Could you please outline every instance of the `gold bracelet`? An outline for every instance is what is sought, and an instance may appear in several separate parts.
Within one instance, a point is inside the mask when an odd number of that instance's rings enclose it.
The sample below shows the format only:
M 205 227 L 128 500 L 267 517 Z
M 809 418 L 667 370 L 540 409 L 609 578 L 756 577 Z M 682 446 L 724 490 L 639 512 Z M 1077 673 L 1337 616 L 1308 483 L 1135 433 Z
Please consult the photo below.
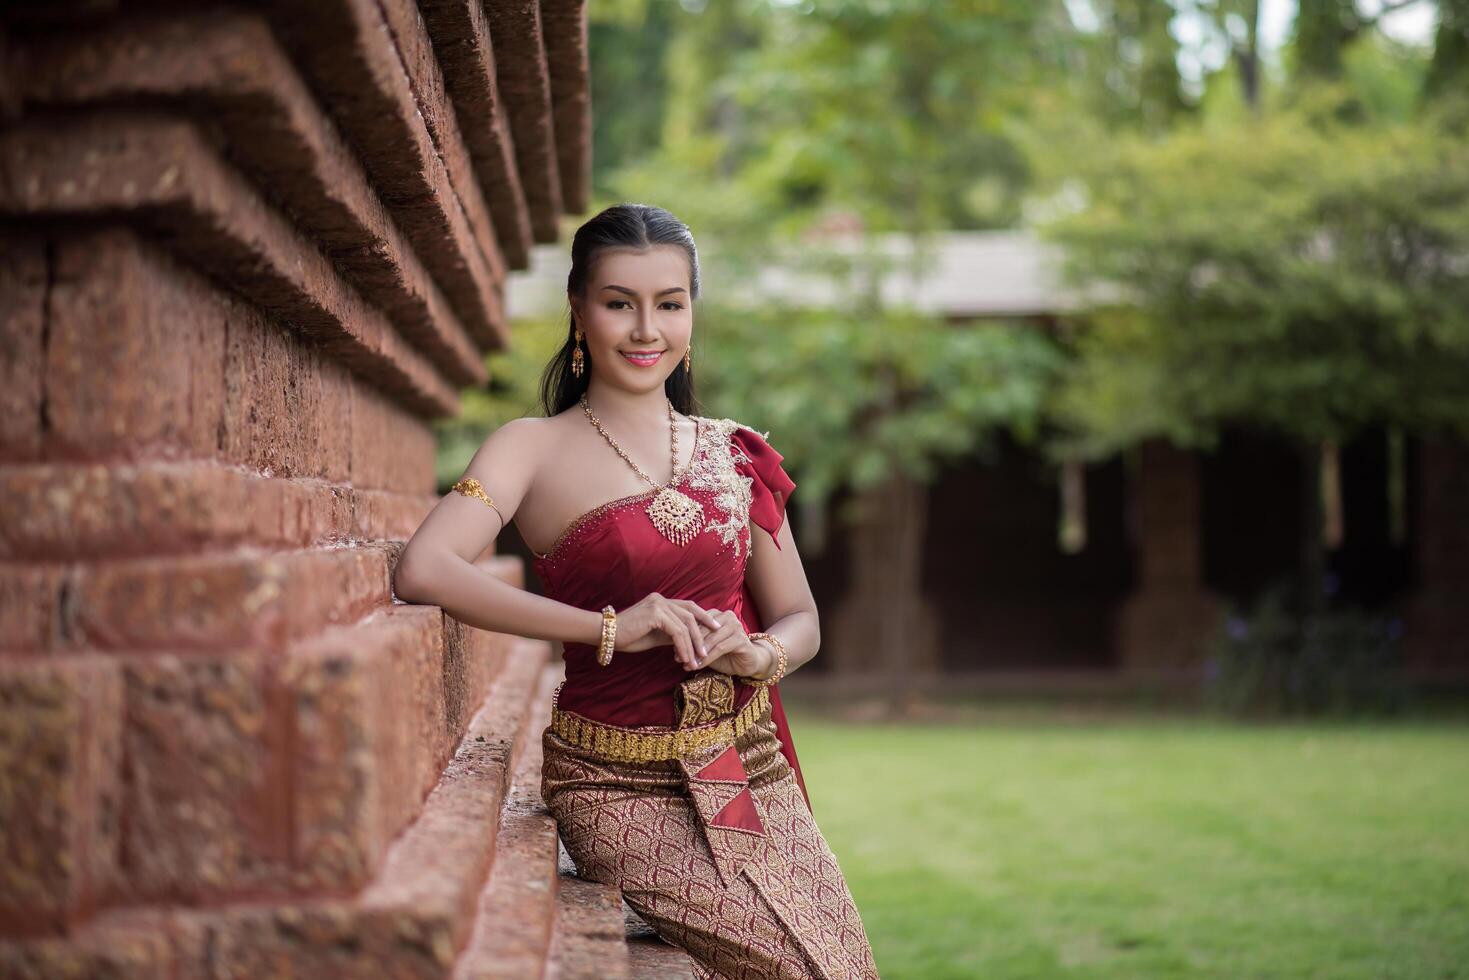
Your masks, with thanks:
M 610 664 L 613 658 L 616 627 L 616 614 L 613 605 L 607 605 L 601 610 L 603 618 L 601 640 L 598 655 L 598 664 L 605 667 Z
M 772 634 L 764 632 L 748 633 L 748 640 L 766 639 L 777 653 L 777 664 L 775 673 L 769 678 L 763 679 L 747 676 L 742 678 L 746 683 L 755 686 L 768 687 L 778 683 L 785 675 L 788 663 L 787 654 L 784 646 L 781 640 Z
M 506 522 L 503 515 L 490 497 L 485 491 L 481 482 L 477 478 L 465 476 L 451 487 L 451 491 L 456 491 L 466 496 L 477 498 L 492 507 L 500 517 L 503 526 Z

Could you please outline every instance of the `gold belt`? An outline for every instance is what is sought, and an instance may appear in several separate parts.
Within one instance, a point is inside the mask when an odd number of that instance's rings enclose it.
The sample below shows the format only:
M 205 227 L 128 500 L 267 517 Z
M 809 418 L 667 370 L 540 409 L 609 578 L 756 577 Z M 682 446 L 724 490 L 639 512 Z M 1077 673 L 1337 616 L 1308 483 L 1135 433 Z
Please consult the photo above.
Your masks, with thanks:
M 553 701 L 550 730 L 565 741 L 610 761 L 637 762 L 672 760 L 696 752 L 709 746 L 730 743 L 761 720 L 770 705 L 768 688 L 762 686 L 737 713 L 713 722 L 679 728 L 629 728 L 596 721 L 571 711 L 557 707 Z

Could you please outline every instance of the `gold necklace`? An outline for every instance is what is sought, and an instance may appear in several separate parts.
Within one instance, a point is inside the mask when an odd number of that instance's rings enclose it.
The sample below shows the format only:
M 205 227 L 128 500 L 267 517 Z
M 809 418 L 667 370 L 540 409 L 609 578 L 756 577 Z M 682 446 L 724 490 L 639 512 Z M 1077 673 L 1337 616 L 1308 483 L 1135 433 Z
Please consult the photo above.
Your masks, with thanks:
M 658 491 L 646 509 L 651 521 L 657 530 L 673 543 L 684 546 L 701 531 L 705 517 L 702 506 L 695 500 L 675 488 L 681 476 L 678 448 L 676 422 L 671 401 L 668 402 L 671 440 L 672 477 L 666 485 L 661 485 L 650 477 L 634 462 L 605 429 L 591 410 L 584 392 L 579 401 L 587 417 L 613 448 L 641 477 Z M 694 420 L 697 434 L 698 421 Z

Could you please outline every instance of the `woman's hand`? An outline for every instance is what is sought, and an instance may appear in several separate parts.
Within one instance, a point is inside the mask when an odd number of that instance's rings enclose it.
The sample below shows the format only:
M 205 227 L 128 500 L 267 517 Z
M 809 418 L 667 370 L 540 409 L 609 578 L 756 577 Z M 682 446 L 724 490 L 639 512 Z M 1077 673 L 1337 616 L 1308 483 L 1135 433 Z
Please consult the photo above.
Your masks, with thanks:
M 676 657 L 687 669 L 695 669 L 701 652 L 706 649 L 705 636 L 725 625 L 713 613 L 690 600 L 666 598 L 655 592 L 635 604 L 617 612 L 617 628 L 614 640 L 614 651 L 635 652 L 671 644 L 675 647 Z
M 703 639 L 708 653 L 697 661 L 696 667 L 706 667 L 735 676 L 763 676 L 774 671 L 776 654 L 766 645 L 751 641 L 735 613 L 727 610 L 718 610 L 713 612 L 722 624 Z

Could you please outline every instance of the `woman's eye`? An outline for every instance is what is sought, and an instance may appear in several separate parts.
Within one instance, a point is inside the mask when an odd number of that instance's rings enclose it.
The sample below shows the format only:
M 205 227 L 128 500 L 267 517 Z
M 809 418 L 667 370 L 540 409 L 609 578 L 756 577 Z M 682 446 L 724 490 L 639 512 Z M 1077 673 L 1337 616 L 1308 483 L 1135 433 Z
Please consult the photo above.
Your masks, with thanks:
M 682 304 L 675 301 L 666 301 L 660 306 L 669 307 L 675 310 L 682 309 Z M 619 299 L 610 301 L 606 305 L 611 309 L 616 309 L 620 308 L 617 304 L 627 304 L 628 301 Z

